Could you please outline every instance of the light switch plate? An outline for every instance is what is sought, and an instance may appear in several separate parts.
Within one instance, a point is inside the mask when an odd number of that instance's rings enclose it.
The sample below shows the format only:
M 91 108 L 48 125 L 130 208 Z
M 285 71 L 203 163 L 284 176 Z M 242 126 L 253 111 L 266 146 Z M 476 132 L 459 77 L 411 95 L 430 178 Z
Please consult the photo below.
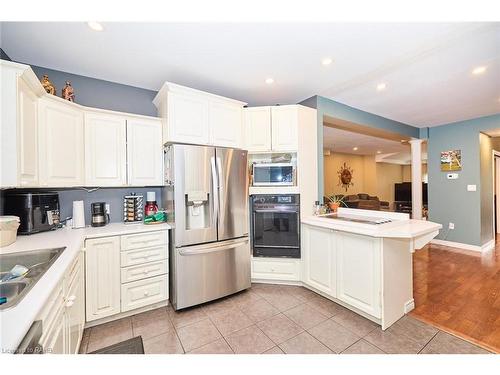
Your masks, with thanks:
M 475 184 L 471 185 L 467 185 L 467 191 L 471 192 L 475 192 L 477 189 Z

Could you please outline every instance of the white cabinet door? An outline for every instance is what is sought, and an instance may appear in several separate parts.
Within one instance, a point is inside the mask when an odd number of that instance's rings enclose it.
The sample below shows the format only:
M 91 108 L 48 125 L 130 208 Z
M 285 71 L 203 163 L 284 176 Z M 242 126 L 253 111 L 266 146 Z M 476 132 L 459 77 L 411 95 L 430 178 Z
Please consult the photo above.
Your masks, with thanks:
M 337 250 L 337 298 L 377 318 L 381 318 L 381 266 L 380 239 L 373 238 L 344 232 L 336 232 Z
M 271 108 L 272 134 L 272 147 L 273 151 L 297 151 L 298 147 L 298 107 L 295 105 L 286 105 L 282 106 L 276 106 Z
M 108 237 L 104 238 L 86 240 L 86 313 L 87 321 L 91 321 L 113 315 L 120 312 L 120 237 Z
M 335 268 L 336 259 L 335 234 L 333 230 L 323 228 L 313 227 L 302 225 L 302 249 L 304 273 L 304 283 L 327 294 L 332 297 L 336 298 L 336 266 Z
M 66 315 L 66 346 L 68 354 L 78 354 L 79 347 L 83 333 L 85 318 L 85 301 L 84 288 L 83 265 L 83 260 L 79 260 L 78 269 L 76 275 L 71 282 L 65 301 Z
M 169 93 L 167 115 L 168 117 L 169 141 L 174 142 L 198 144 L 209 144 L 209 101 L 203 96 L 187 95 L 176 93 Z
M 18 179 L 20 187 L 37 187 L 39 183 L 38 168 L 38 112 L 38 98 L 21 77 L 18 81 L 18 138 Z
M 256 107 L 254 108 L 248 108 L 244 109 L 245 144 L 246 143 L 245 148 L 252 152 L 271 151 L 271 111 L 270 107 Z
M 66 354 L 66 343 L 65 328 L 66 320 L 64 312 L 64 308 L 61 306 L 57 313 L 54 323 L 48 336 L 47 337 L 47 342 L 43 344 L 44 353 L 51 354 Z
M 158 186 L 163 185 L 163 156 L 162 133 L 162 126 L 160 120 L 138 119 L 131 118 L 127 120 L 127 154 L 128 176 L 128 185 L 133 186 Z
M 126 120 L 124 117 L 105 114 L 91 113 L 85 113 L 85 185 L 90 186 L 122 186 L 126 185 Z
M 218 101 L 211 101 L 209 109 L 209 120 L 211 133 L 210 136 L 210 143 L 217 146 L 240 148 L 242 147 L 241 141 L 242 125 L 242 109 L 241 105 L 228 102 Z
M 70 105 L 54 99 L 40 99 L 39 104 L 39 156 L 40 178 L 41 186 L 59 187 L 84 186 L 84 140 L 83 115 L 81 111 L 73 108 Z

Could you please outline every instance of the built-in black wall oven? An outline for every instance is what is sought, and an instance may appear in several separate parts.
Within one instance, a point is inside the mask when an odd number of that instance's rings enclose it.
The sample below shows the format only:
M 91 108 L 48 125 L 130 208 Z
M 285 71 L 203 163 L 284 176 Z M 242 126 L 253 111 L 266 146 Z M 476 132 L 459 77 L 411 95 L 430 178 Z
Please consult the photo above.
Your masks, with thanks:
M 258 257 L 277 257 L 300 258 L 300 199 L 298 194 L 289 194 L 269 195 L 259 194 L 251 196 L 251 204 L 252 208 L 251 213 L 251 227 L 253 256 Z

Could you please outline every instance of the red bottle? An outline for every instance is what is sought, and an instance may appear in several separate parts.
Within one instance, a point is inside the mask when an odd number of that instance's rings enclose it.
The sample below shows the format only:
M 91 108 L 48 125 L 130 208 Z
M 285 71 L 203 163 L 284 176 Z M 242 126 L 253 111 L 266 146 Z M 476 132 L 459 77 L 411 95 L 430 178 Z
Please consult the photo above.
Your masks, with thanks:
M 155 194 L 155 192 L 147 192 L 147 199 L 145 209 L 145 216 L 155 215 L 158 210 L 158 207 L 156 203 Z

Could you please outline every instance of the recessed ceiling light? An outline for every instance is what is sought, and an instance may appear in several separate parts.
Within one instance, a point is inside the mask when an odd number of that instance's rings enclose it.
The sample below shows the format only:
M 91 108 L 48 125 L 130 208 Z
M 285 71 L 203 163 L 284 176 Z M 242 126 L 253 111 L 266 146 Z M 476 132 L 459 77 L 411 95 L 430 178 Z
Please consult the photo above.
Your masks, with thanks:
M 379 150 L 378 149 L 377 154 L 381 154 L 383 152 Z
M 353 150 L 356 151 L 358 150 L 358 147 L 353 147 Z
M 104 27 L 103 29 L 103 25 L 96 21 L 91 21 L 87 22 L 87 24 L 92 30 L 97 31 L 103 31 Z
M 378 91 L 382 91 L 385 90 L 387 86 L 386 83 L 380 83 L 376 86 L 376 90 Z
M 472 74 L 477 75 L 483 74 L 486 71 L 487 67 L 485 66 L 480 66 L 478 67 L 477 67 L 472 70 Z
M 325 58 L 321 61 L 322 65 L 326 66 L 330 65 L 333 61 L 333 59 L 329 58 Z
M 272 78 L 267 78 L 265 81 L 266 84 L 272 84 L 274 83 L 274 79 Z

